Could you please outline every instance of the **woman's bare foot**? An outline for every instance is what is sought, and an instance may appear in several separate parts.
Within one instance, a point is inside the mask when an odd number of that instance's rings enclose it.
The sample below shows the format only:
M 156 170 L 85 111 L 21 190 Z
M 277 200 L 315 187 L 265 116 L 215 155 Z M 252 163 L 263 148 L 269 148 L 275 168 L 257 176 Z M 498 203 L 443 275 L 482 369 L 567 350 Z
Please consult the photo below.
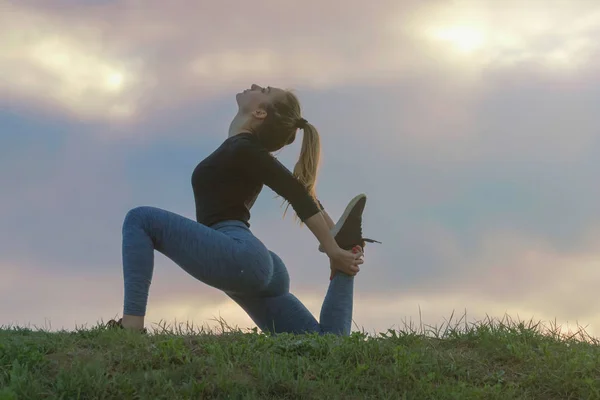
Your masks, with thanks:
M 145 317 L 143 316 L 123 315 L 122 321 L 121 321 L 123 328 L 128 329 L 136 330 L 140 330 L 140 331 L 144 330 L 144 321 Z

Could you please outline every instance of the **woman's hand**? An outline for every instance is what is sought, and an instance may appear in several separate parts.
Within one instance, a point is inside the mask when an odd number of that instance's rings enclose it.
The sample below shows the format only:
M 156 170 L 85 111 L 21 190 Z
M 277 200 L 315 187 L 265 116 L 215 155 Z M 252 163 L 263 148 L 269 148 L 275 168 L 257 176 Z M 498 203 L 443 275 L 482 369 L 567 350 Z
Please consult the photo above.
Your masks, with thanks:
M 361 248 L 357 247 L 351 252 L 342 249 L 338 247 L 328 255 L 330 259 L 330 264 L 331 272 L 330 279 L 332 279 L 336 271 L 339 271 L 351 276 L 355 276 L 360 270 L 359 266 L 365 262 L 362 258 L 364 254 Z
M 330 230 L 324 217 L 322 212 L 319 212 L 304 221 L 306 225 L 312 232 L 319 241 L 330 259 L 330 267 L 332 270 L 332 274 L 336 271 L 342 272 L 351 276 L 355 276 L 360 270 L 358 266 L 364 262 L 361 258 L 363 255 L 362 247 L 357 246 L 354 253 L 340 248 Z

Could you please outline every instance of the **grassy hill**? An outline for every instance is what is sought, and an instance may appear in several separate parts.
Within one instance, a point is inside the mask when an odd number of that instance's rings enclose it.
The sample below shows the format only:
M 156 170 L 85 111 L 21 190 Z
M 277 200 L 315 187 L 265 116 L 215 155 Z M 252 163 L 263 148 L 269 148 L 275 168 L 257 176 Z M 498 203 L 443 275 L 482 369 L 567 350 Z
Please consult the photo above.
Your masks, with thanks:
M 267 336 L 252 330 L 246 333 L 225 326 L 219 333 L 202 330 L 194 332 L 193 328 L 160 326 L 147 335 L 105 329 L 102 323 L 93 328 L 57 332 L 11 327 L 0 328 L 0 400 L 19 399 L 354 399 L 562 399 L 600 399 L 600 345 L 582 330 L 568 337 L 544 328 L 541 324 L 487 320 L 461 328 L 457 326 L 440 330 L 391 330 L 377 336 L 356 332 L 349 337 L 302 335 Z

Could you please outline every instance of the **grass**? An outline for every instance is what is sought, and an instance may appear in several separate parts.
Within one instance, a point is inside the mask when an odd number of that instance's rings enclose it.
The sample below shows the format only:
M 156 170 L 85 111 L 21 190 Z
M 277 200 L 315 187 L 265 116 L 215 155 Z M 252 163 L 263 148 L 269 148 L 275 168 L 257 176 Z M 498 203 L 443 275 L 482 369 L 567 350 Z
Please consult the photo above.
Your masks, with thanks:
M 600 351 L 598 341 L 581 330 L 567 337 L 558 329 L 547 329 L 540 323 L 514 322 L 506 317 L 500 321 L 491 319 L 471 324 L 461 321 L 444 329 L 405 326 L 404 330 L 391 330 L 377 335 L 355 332 L 349 337 L 305 335 L 287 335 L 269 336 L 253 330 L 246 332 L 229 327 L 222 321 L 221 329 L 216 332 L 181 325 L 175 326 L 160 325 L 147 335 L 105 329 L 103 322 L 92 328 L 55 332 L 17 327 L 0 328 L 0 400 L 35 399 L 385 399 L 546 399 L 600 399 Z

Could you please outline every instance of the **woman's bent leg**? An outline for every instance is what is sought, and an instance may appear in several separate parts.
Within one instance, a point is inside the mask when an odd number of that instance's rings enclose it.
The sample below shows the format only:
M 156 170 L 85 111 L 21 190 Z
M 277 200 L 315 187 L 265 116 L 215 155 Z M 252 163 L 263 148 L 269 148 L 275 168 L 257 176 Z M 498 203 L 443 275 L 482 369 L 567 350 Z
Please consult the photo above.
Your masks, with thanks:
M 198 280 L 221 290 L 247 294 L 258 292 L 266 286 L 271 279 L 272 271 L 272 262 L 269 253 L 241 222 L 237 225 L 216 230 L 176 214 L 155 207 L 137 207 L 128 212 L 123 225 L 123 243 L 122 252 L 125 293 L 124 306 L 124 314 L 131 316 L 144 316 L 154 267 L 154 250 L 161 252 Z
M 309 310 L 293 295 L 289 291 L 289 275 L 284 263 L 275 253 L 269 252 L 273 261 L 273 273 L 271 283 L 257 294 L 250 295 L 227 293 L 227 295 L 243 308 L 258 327 L 264 332 L 281 333 L 281 332 L 302 333 L 314 332 L 320 330 L 319 324 Z
M 317 332 L 321 333 L 320 325 L 307 308 L 290 292 L 274 297 L 266 297 L 228 294 L 235 302 L 243 308 L 254 322 L 263 332 L 278 333 L 292 333 L 297 334 Z
M 321 328 L 323 332 L 336 334 L 346 336 L 350 335 L 353 310 L 353 299 L 354 277 L 338 271 L 330 282 L 321 310 L 320 317 Z
M 350 334 L 353 306 L 353 294 L 354 278 L 345 274 L 338 272 L 330 283 L 321 311 L 320 324 L 299 299 L 289 292 L 289 279 L 285 265 L 277 255 L 271 252 L 273 260 L 273 282 L 268 288 L 255 295 L 233 294 L 227 294 L 243 308 L 262 331 L 274 333 L 308 333 L 317 332 L 321 334 L 331 333 L 346 336 Z M 278 277 L 285 277 L 278 280 L 286 282 L 276 284 Z

